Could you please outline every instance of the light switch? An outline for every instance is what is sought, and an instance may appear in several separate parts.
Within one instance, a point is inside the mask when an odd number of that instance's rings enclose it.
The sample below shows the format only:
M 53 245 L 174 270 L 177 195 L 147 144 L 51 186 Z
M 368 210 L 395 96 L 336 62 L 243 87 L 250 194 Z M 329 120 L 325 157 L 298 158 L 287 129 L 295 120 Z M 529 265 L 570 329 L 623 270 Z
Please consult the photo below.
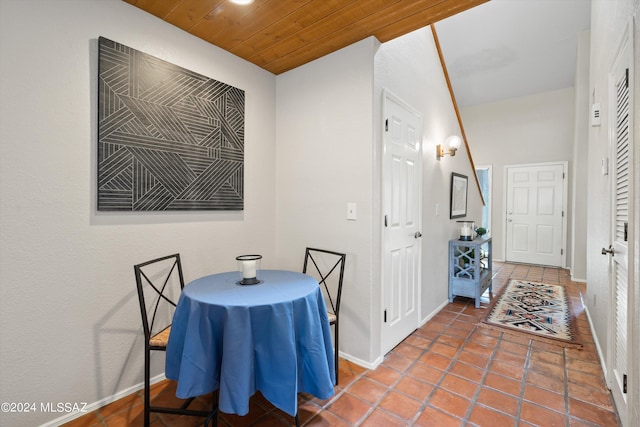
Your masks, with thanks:
M 355 221 L 357 218 L 356 207 L 356 203 L 347 203 L 347 220 L 350 220 Z

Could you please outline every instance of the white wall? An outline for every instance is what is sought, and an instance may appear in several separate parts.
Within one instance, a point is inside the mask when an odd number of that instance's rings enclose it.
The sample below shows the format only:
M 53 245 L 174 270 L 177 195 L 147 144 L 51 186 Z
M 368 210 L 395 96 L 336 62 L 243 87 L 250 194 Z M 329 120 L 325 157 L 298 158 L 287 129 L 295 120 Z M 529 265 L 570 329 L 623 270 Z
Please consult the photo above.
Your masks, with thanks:
M 436 157 L 436 145 L 444 143 L 445 139 L 452 134 L 461 135 L 430 27 L 426 27 L 382 45 L 376 56 L 375 97 L 376 112 L 375 117 L 382 117 L 382 90 L 386 88 L 422 114 L 424 119 L 423 134 L 423 201 L 422 232 L 423 236 L 422 261 L 421 320 L 425 321 L 448 297 L 448 240 L 457 237 L 457 221 L 449 219 L 451 171 L 467 175 L 469 179 L 468 215 L 465 219 L 481 221 L 481 199 L 464 145 L 454 157 L 446 156 L 438 161 Z M 382 303 L 378 294 L 373 319 L 374 324 L 382 324 Z M 376 129 L 376 155 L 381 157 L 382 143 L 381 124 Z M 381 214 L 376 217 L 376 228 L 382 230 Z M 479 151 L 472 141 L 471 150 L 474 158 Z M 378 246 L 375 253 L 381 253 Z
M 120 0 L 80 1 L 0 0 L 0 402 L 95 402 L 139 384 L 143 378 L 143 352 L 139 312 L 132 265 L 171 252 L 181 252 L 187 281 L 204 274 L 235 269 L 235 255 L 248 252 L 264 254 L 264 268 L 275 265 L 275 76 L 208 44 Z M 202 213 L 118 214 L 96 213 L 96 138 L 97 36 L 106 37 L 246 91 L 245 209 L 243 213 Z M 62 415 L 54 413 L 0 414 L 0 425 L 33 426 Z M 159 354 L 153 374 L 163 373 L 164 358 Z
M 571 176 L 574 133 L 574 90 L 571 88 L 528 96 L 509 99 L 493 103 L 460 108 L 464 126 L 472 147 L 475 164 L 493 165 L 492 198 L 492 231 L 494 254 L 495 258 L 504 260 L 504 235 L 503 231 L 504 217 L 504 166 L 511 165 L 560 161 L 569 161 L 569 176 Z M 571 200 L 571 190 L 569 190 L 568 200 Z M 571 220 L 571 211 L 567 219 Z
M 588 203 L 587 280 L 587 295 L 585 300 L 599 347 L 604 355 L 608 354 L 613 321 L 610 306 L 610 296 L 608 272 L 609 258 L 601 255 L 601 248 L 606 247 L 611 243 L 609 202 L 610 198 L 610 176 L 603 176 L 600 171 L 600 163 L 602 159 L 610 156 L 609 119 L 611 108 L 609 88 L 609 74 L 612 69 L 624 35 L 632 18 L 634 22 L 633 41 L 633 73 L 634 109 L 633 146 L 635 185 L 640 175 L 640 0 L 592 0 L 590 93 L 594 102 L 601 102 L 601 127 L 591 127 L 589 133 L 588 161 L 589 165 L 588 186 L 589 190 Z M 632 313 L 629 345 L 632 352 L 628 361 L 630 369 L 628 404 L 630 425 L 635 426 L 640 418 L 640 305 L 640 239 L 640 186 L 636 185 L 633 197 L 634 219 L 631 232 L 634 244 L 630 248 L 629 268 L 633 270 L 633 281 L 628 285 L 634 289 L 635 299 L 627 301 L 629 307 L 633 307 Z
M 373 119 L 372 114 L 373 58 L 378 42 L 372 37 L 277 77 L 277 154 L 276 159 L 277 181 L 277 250 L 279 266 L 301 271 L 305 247 L 315 247 L 347 253 L 340 317 L 340 348 L 342 353 L 355 360 L 370 361 L 372 356 L 370 341 L 373 333 L 371 319 L 372 269 L 372 212 L 373 204 L 372 181 L 373 154 L 372 145 Z M 357 204 L 357 221 L 346 221 L 346 208 L 349 201 Z
M 572 190 L 570 232 L 569 237 L 571 258 L 567 265 L 571 268 L 572 280 L 586 281 L 587 204 L 588 190 L 587 186 L 588 176 L 588 131 L 590 124 L 589 64 L 590 36 L 590 31 L 585 31 L 580 34 L 578 41 L 576 72 L 574 88 L 574 98 L 575 112 L 573 149 L 572 158 L 572 169 L 570 185 Z

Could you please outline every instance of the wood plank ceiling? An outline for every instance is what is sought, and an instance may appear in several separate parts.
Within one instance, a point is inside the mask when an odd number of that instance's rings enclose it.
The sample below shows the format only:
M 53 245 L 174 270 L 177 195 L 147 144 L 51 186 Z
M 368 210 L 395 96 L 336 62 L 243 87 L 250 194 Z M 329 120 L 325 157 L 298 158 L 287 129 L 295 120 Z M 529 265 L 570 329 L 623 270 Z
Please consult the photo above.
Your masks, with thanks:
M 489 0 L 256 0 L 248 6 L 235 5 L 226 0 L 123 0 L 176 26 L 195 36 L 232 53 L 276 75 L 285 72 L 371 36 L 375 36 L 381 42 L 388 41 L 483 3 Z

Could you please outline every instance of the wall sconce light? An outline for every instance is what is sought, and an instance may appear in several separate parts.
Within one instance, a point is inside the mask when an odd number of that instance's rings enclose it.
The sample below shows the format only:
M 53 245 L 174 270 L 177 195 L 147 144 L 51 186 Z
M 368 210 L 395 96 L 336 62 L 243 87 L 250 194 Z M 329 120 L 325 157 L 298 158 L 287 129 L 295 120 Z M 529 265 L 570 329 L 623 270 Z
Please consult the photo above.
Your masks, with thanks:
M 444 144 L 438 144 L 436 148 L 437 152 L 437 160 L 439 160 L 447 154 L 451 156 L 455 156 L 456 150 L 460 147 L 461 143 L 461 138 L 456 135 L 452 135 L 446 139 Z

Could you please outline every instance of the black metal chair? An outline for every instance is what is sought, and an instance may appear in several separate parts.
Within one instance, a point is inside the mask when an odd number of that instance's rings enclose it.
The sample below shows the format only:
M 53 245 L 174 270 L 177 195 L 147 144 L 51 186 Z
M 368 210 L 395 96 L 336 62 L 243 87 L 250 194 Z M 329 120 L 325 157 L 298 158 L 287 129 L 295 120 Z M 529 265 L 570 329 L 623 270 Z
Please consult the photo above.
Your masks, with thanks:
M 303 273 L 316 277 L 325 295 L 329 302 L 328 311 L 329 323 L 334 325 L 336 385 L 338 384 L 339 368 L 339 315 L 346 255 L 347 254 L 322 249 L 310 248 L 306 248 L 303 270 Z M 314 269 L 310 269 L 310 264 L 314 265 Z
M 134 265 L 134 269 L 141 313 L 145 342 L 144 402 L 144 427 L 148 426 L 151 412 L 196 416 L 206 418 L 205 427 L 211 419 L 217 425 L 217 410 L 216 399 L 213 399 L 213 407 L 211 411 L 204 411 L 187 409 L 195 398 L 187 399 L 181 407 L 175 408 L 152 406 L 150 400 L 150 357 L 151 351 L 166 351 L 168 341 L 171 329 L 171 323 L 177 300 L 184 287 L 183 273 L 179 254 L 173 254 Z

